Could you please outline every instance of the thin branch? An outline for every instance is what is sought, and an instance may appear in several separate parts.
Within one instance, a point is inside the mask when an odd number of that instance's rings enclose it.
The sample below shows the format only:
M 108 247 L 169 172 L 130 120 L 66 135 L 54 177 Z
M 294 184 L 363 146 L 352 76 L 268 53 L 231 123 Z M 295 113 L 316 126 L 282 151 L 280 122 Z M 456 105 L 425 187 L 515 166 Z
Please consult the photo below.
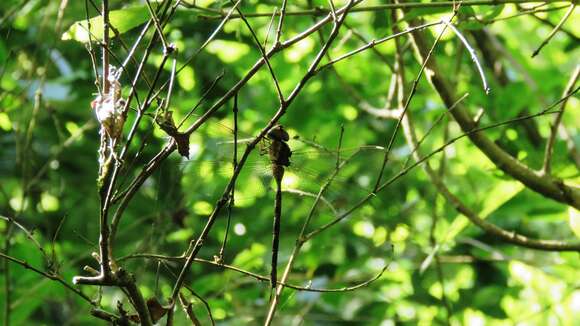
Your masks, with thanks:
M 318 195 L 314 193 L 308 192 L 299 189 L 295 189 L 287 188 L 283 190 L 283 192 L 291 194 L 302 197 L 304 196 L 307 197 L 317 198 Z M 320 199 L 332 212 L 335 217 L 338 213 L 337 210 L 330 201 L 323 196 Z
M 90 314 L 94 317 L 108 322 L 113 325 L 117 325 L 116 324 L 121 318 L 118 316 L 101 309 L 95 308 L 90 311 Z
M 487 82 L 481 65 L 478 59 L 475 51 L 470 45 L 465 38 L 459 31 L 451 22 L 450 20 L 443 19 L 442 22 L 448 26 L 456 35 L 464 45 L 470 54 L 472 60 L 475 64 L 480 75 L 485 93 L 489 94 L 490 89 Z
M 109 71 L 109 54 L 107 49 L 109 48 L 109 28 L 110 24 L 109 17 L 109 7 L 108 0 L 102 0 L 102 9 L 101 13 L 103 17 L 103 32 L 102 55 L 102 62 L 103 66 L 102 74 L 103 96 L 109 93 L 109 87 L 110 87 L 108 79 Z
M 201 326 L 202 325 L 198 318 L 196 317 L 192 307 L 192 303 L 188 301 L 182 293 L 181 293 L 179 295 L 179 301 L 184 311 L 193 325 L 197 326 Z
M 150 312 L 146 303 L 139 289 L 136 284 L 134 277 L 122 269 L 118 269 L 116 272 L 116 276 L 119 281 L 119 285 L 123 287 L 126 291 L 127 296 L 131 299 L 132 303 L 136 310 L 139 317 L 140 325 L 153 326 L 153 323 L 151 317 Z
M 336 22 L 331 32 L 329 39 L 319 52 L 310 65 L 306 73 L 298 83 L 285 101 L 281 104 L 279 109 L 265 128 L 263 128 L 253 141 L 248 144 L 246 149 L 241 158 L 238 166 L 212 212 L 209 217 L 207 222 L 189 254 L 185 263 L 174 286 L 172 293 L 172 298 L 176 299 L 180 289 L 184 281 L 185 275 L 206 239 L 222 208 L 227 204 L 233 185 L 252 151 L 266 134 L 278 121 L 285 113 L 288 108 L 300 93 L 307 83 L 315 74 L 315 70 L 337 35 L 342 22 L 346 17 L 345 13 L 358 1 L 352 0 L 338 11 L 343 13 L 339 22 Z M 200 117 L 196 123 L 189 128 L 193 130 L 197 129 L 203 122 L 209 118 L 210 110 L 204 116 Z M 163 158 L 174 150 L 175 143 L 173 142 L 167 145 L 160 154 Z M 307 30 L 316 30 L 314 27 L 323 25 L 319 23 Z M 299 35 L 292 40 L 300 39 L 303 36 Z M 214 111 L 220 108 L 214 104 Z M 155 166 L 160 163 L 154 161 Z M 279 47 L 284 48 L 284 43 Z M 236 88 L 236 85 L 230 91 Z
M 580 249 L 580 242 L 570 242 L 555 240 L 539 240 L 528 238 L 515 232 L 509 232 L 489 222 L 483 220 L 477 213 L 466 206 L 459 198 L 452 194 L 437 173 L 431 167 L 428 161 L 421 165 L 436 188 L 447 200 L 451 204 L 461 213 L 467 217 L 470 221 L 488 233 L 507 242 L 526 247 L 535 249 L 551 251 L 558 251 Z M 415 127 L 413 126 L 410 112 L 407 115 L 402 117 L 403 129 L 409 147 L 417 149 L 419 145 L 417 139 L 415 132 Z M 409 94 L 407 101 L 403 103 L 402 96 L 404 90 L 402 77 L 399 77 L 399 107 L 406 107 L 413 95 L 413 89 Z M 421 162 L 423 159 L 417 150 L 413 150 L 412 155 L 416 162 Z M 569 95 L 569 90 L 563 96 L 567 99 Z M 425 58 L 428 59 L 433 48 L 432 48 Z M 458 102 L 456 102 L 453 107 L 457 106 Z
M 276 89 L 278 97 L 280 104 L 284 103 L 285 99 L 280 87 L 274 71 L 271 65 L 267 55 L 258 38 L 256 34 L 251 26 L 239 8 L 236 8 L 236 10 L 239 14 L 245 25 L 246 25 L 252 36 L 256 45 L 257 46 L 262 57 L 266 63 Z M 279 45 L 278 40 L 274 45 L 275 46 Z M 282 21 L 283 16 L 281 16 Z
M 439 8 L 452 8 L 459 2 L 455 0 L 453 1 L 421 2 L 406 2 L 394 4 L 386 4 L 353 8 L 352 13 L 363 12 L 368 12 L 392 10 L 396 9 Z M 462 6 L 496 6 L 506 4 L 516 4 L 537 3 L 539 0 L 467 0 L 461 2 Z M 330 14 L 330 8 L 322 8 L 318 7 L 313 9 L 290 11 L 286 11 L 286 16 L 324 16 Z M 199 10 L 204 10 L 211 14 L 203 17 L 210 19 L 221 19 L 225 15 L 219 11 L 201 7 L 190 3 L 182 2 L 179 4 L 184 7 Z M 248 18 L 270 17 L 274 14 L 271 12 L 257 12 L 255 13 L 247 13 L 244 15 Z M 559 2 L 570 3 L 574 0 L 559 0 L 553 2 Z M 238 15 L 231 15 L 232 20 L 242 18 Z M 340 14 L 339 10 L 336 14 Z
M 547 37 L 540 45 L 532 54 L 531 56 L 532 58 L 536 56 L 541 50 L 541 49 L 549 43 L 553 37 L 568 19 L 570 17 L 574 10 L 576 6 L 576 1 L 572 2 L 568 10 L 564 15 L 560 21 L 553 29 Z
M 376 49 L 376 47 L 371 47 L 372 51 L 388 66 L 392 73 L 393 71 L 394 73 L 394 67 L 393 65 L 387 58 L 384 54 Z M 354 36 L 364 43 L 370 43 L 361 32 L 358 31 L 345 22 L 345 24 L 344 24 Z M 396 31 L 394 32 L 398 32 L 400 31 Z M 375 40 L 375 44 L 376 46 L 376 42 Z
M 325 69 L 334 64 L 350 57 L 366 50 L 371 49 L 378 45 L 388 41 L 413 32 L 419 31 L 426 28 L 439 25 L 444 23 L 440 21 L 423 24 L 418 26 L 412 27 L 404 31 L 399 32 L 377 40 L 372 40 L 367 44 L 340 56 L 332 60 L 321 66 L 317 69 L 317 73 Z
M 42 276 L 53 281 L 55 281 L 61 284 L 66 288 L 77 294 L 90 304 L 92 305 L 96 304 L 91 299 L 80 290 L 71 286 L 70 284 L 63 280 L 60 276 L 50 273 L 45 272 L 32 266 L 28 263 L 26 261 L 15 258 L 0 252 L 0 257 L 7 260 L 17 264 Z
M 49 258 L 43 247 L 41 245 L 33 236 L 32 232 L 31 232 L 25 227 L 21 224 L 19 223 L 13 218 L 0 215 L 0 219 L 4 220 L 14 225 L 24 232 L 24 233 L 29 240 L 34 244 L 46 260 L 49 261 Z
M 125 58 L 119 68 L 124 71 L 130 62 L 137 66 L 138 64 L 134 57 L 137 47 L 141 42 L 143 38 L 149 29 L 152 23 L 152 19 L 149 19 L 142 29 L 137 39 L 133 42 L 133 46 L 129 49 L 121 34 L 115 26 L 111 24 L 110 26 L 110 30 L 118 41 L 121 46 L 127 53 Z M 88 13 L 88 4 L 86 7 L 86 11 L 87 29 L 82 26 L 89 38 L 89 42 L 86 43 L 92 58 L 94 55 L 92 48 L 93 38 L 98 39 L 91 31 L 91 25 Z M 101 15 L 101 11 L 96 5 L 93 0 L 89 0 L 99 15 Z M 149 87 L 150 85 L 150 81 L 147 75 L 144 72 L 143 79 Z M 109 51 L 109 54 L 113 56 L 114 59 L 117 59 L 112 52 Z M 87 4 L 87 1 L 84 2 Z
M 168 46 L 167 42 L 163 33 L 163 28 L 160 24 L 156 14 L 151 5 L 150 0 L 145 0 L 150 15 L 154 25 L 157 31 L 159 39 L 160 39 L 163 47 L 164 52 L 168 50 Z
M 451 139 L 425 156 L 420 160 L 401 170 L 395 175 L 385 182 L 377 189 L 376 193 L 372 193 L 363 198 L 349 209 L 333 220 L 312 231 L 304 236 L 306 240 L 312 238 L 318 234 L 335 225 L 348 217 L 355 211 L 361 207 L 367 202 L 372 199 L 383 190 L 407 174 L 416 167 L 427 161 L 437 154 L 443 152 L 447 147 L 461 139 L 484 131 L 534 118 L 550 114 L 554 114 L 557 112 L 551 111 L 555 106 L 565 99 L 564 97 L 549 107 L 537 113 L 525 116 L 522 116 L 501 122 L 492 124 L 482 127 L 478 127 L 466 132 Z M 572 251 L 576 250 L 576 244 L 563 247 L 561 251 Z M 571 94 L 575 94 L 580 88 L 578 88 Z
M 426 66 L 432 54 L 444 33 L 447 28 L 443 28 L 435 40 L 429 51 L 424 59 L 419 71 L 414 81 L 408 98 L 404 106 L 400 107 L 402 111 L 400 117 L 397 121 L 395 128 L 389 140 L 388 141 L 382 164 L 374 187 L 375 193 L 381 183 L 383 174 L 387 164 L 392 147 L 396 138 L 397 134 L 405 115 L 408 110 L 411 101 L 416 91 L 419 82 L 422 76 Z M 452 17 L 448 20 L 452 20 L 455 16 L 457 12 L 454 12 Z M 403 69 L 403 65 L 399 64 L 399 69 Z M 444 23 L 444 19 L 440 22 Z M 400 85 L 403 81 L 399 81 Z M 400 87 L 404 87 L 401 84 Z
M 339 288 L 314 288 L 310 286 L 301 286 L 293 284 L 277 282 L 278 285 L 300 291 L 309 292 L 331 293 L 342 292 L 350 292 L 369 285 L 381 277 L 385 273 L 389 266 L 387 263 L 381 270 L 371 278 L 351 286 Z M 200 258 L 195 258 L 193 261 L 225 269 L 251 277 L 259 281 L 266 282 L 270 282 L 270 277 L 245 270 L 235 266 L 204 259 Z M 131 259 L 137 259 L 142 258 L 166 261 L 182 262 L 188 257 L 184 256 L 168 256 L 164 255 L 143 253 L 144 254 L 134 254 L 122 257 L 117 260 L 121 261 Z
M 549 26 L 552 28 L 554 28 L 558 25 L 545 18 L 543 18 L 535 14 L 536 13 L 540 11 L 535 11 L 531 13 L 531 17 L 532 17 L 540 22 Z M 568 36 L 572 41 L 576 43 L 580 43 L 580 38 L 570 31 L 560 26 L 559 30 Z M 568 8 L 568 6 L 564 7 L 561 8 Z
M 212 33 L 206 40 L 186 61 L 177 71 L 177 75 L 186 67 L 193 62 L 196 57 L 217 35 L 221 31 L 223 27 L 237 9 L 242 0 L 238 0 L 229 10 L 224 16 L 220 23 L 214 30 Z M 178 1 L 178 3 L 185 4 L 181 1 Z
M 206 101 L 210 93 L 218 83 L 224 75 L 224 74 L 223 70 L 213 81 L 212 83 L 202 95 L 200 99 L 196 104 L 185 116 L 179 124 L 178 123 L 177 129 L 179 129 L 191 115 L 195 112 L 198 107 Z
M 568 102 L 567 99 L 560 104 L 560 110 L 557 114 L 551 126 L 551 131 L 545 147 L 544 159 L 542 171 L 544 174 L 549 175 L 551 174 L 551 161 L 553 154 L 553 148 L 558 130 L 559 126 L 560 126 L 562 117 Z M 563 98 L 571 93 L 574 88 L 577 81 L 578 81 L 580 74 L 580 64 L 578 64 L 575 69 L 571 77 L 568 82 L 563 94 Z
M 510 20 L 519 17 L 528 15 L 532 16 L 536 13 L 549 12 L 556 11 L 568 8 L 568 5 L 564 6 L 560 6 L 544 8 L 541 7 L 548 4 L 548 1 L 542 5 L 539 5 L 528 10 L 523 10 L 519 12 L 509 16 L 499 17 L 493 19 L 487 20 L 483 19 L 479 19 L 476 17 L 472 17 L 477 21 L 482 24 L 488 25 L 496 22 Z M 520 7 L 517 4 L 516 6 Z
M 472 133 L 471 131 L 476 129 L 476 124 L 464 106 L 460 103 L 451 113 L 464 132 L 467 132 L 472 143 L 476 146 L 500 169 L 525 185 L 530 189 L 535 191 L 545 196 L 580 209 L 580 190 L 570 185 L 566 184 L 563 180 L 543 175 L 539 172 L 533 170 L 516 159 L 482 133 Z M 456 102 L 454 92 L 449 82 L 437 66 L 436 60 L 433 59 L 428 62 L 428 68 L 435 73 L 427 75 L 428 79 L 436 91 L 447 107 L 451 107 Z M 413 43 L 421 60 L 427 55 L 428 49 L 423 35 L 416 33 L 411 33 L 412 37 Z
M 461 102 L 470 95 L 468 94 L 470 93 L 465 93 L 462 97 L 457 100 L 454 105 L 453 105 L 446 111 L 438 116 L 438 118 L 434 121 L 421 138 L 417 141 L 417 145 L 413 150 L 408 158 L 404 163 L 403 166 L 406 167 L 411 159 L 412 159 L 412 155 L 416 152 L 431 133 L 434 129 L 443 119 L 451 111 Z M 527 121 L 529 120 L 524 120 Z
M 200 301 L 201 301 L 205 308 L 212 326 L 216 325 L 211 309 L 208 302 L 203 297 L 198 294 L 190 287 L 186 285 L 183 287 L 186 289 L 194 296 Z M 164 260 L 160 260 L 167 271 L 177 280 L 177 276 Z M 180 296 L 181 298 L 182 294 L 180 291 Z M 172 311 L 174 310 L 170 310 L 170 314 Z
M 286 16 L 286 12 L 287 0 L 283 0 L 282 6 L 280 12 L 280 16 L 277 28 L 275 39 L 273 46 L 275 47 L 279 46 L 280 41 L 281 37 L 284 20 Z M 274 11 L 273 18 L 276 12 L 276 11 Z

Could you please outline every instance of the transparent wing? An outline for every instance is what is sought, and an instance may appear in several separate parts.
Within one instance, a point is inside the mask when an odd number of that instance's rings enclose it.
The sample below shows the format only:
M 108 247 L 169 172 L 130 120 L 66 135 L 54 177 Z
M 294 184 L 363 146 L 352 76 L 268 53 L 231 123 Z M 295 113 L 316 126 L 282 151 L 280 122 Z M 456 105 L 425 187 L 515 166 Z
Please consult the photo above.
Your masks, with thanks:
M 292 150 L 291 165 L 286 169 L 281 187 L 286 194 L 299 198 L 314 198 L 324 184 L 330 183 L 321 200 L 334 216 L 339 212 L 348 209 L 373 192 L 373 188 L 378 172 L 369 170 L 368 166 L 379 166 L 384 156 L 384 149 L 379 146 L 362 146 L 333 150 L 311 141 L 296 137 L 287 142 Z M 230 129 L 226 131 L 210 132 L 204 134 L 200 142 L 203 146 L 188 160 L 184 160 L 181 164 L 185 175 L 194 174 L 200 177 L 216 176 L 222 179 L 224 185 L 233 174 L 234 143 L 233 134 Z M 236 202 L 241 206 L 249 205 L 254 202 L 254 197 L 264 196 L 273 191 L 274 185 L 271 175 L 272 168 L 267 154 L 268 143 L 264 142 L 250 154 L 237 180 L 236 189 Z M 246 147 L 247 141 L 253 139 L 245 135 L 239 135 L 237 145 L 238 161 Z

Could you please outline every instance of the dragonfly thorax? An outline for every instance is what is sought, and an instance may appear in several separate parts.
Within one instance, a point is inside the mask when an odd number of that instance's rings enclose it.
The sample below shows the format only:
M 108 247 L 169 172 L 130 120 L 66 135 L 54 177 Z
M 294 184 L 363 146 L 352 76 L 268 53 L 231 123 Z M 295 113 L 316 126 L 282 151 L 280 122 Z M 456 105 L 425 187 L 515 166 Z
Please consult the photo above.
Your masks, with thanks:
M 269 131 L 267 135 L 271 142 L 268 152 L 270 160 L 273 165 L 284 166 L 290 166 L 290 158 L 292 154 L 291 150 L 289 146 L 286 142 L 289 138 L 288 134 L 281 125 L 277 125 Z

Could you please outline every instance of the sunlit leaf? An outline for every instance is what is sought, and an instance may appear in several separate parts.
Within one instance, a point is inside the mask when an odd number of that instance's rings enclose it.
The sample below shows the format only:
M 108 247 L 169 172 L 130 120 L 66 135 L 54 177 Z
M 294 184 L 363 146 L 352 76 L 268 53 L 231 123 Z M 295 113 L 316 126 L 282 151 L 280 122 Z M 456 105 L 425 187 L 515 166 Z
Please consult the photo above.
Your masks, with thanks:
M 485 219 L 492 213 L 524 189 L 523 185 L 519 182 L 515 181 L 500 181 L 488 194 L 489 199 L 484 201 L 486 205 L 478 212 L 479 218 Z M 470 224 L 469 220 L 463 215 L 458 215 L 449 228 L 446 238 L 448 240 L 453 239 Z
M 569 207 L 568 211 L 569 215 L 569 224 L 571 229 L 574 233 L 576 236 L 580 238 L 580 211 L 572 207 Z
M 113 27 L 120 35 L 146 22 L 149 17 L 148 9 L 145 5 L 141 5 L 117 10 L 110 11 L 109 17 L 112 29 Z M 85 20 L 81 20 L 74 23 L 62 35 L 62 40 L 74 40 L 85 43 L 91 41 L 102 41 L 103 35 L 103 20 L 102 16 L 97 16 L 89 19 L 89 21 Z M 111 31 L 110 35 L 113 37 L 114 35 Z
M 206 48 L 209 53 L 215 54 L 225 63 L 232 63 L 237 61 L 241 58 L 246 55 L 250 52 L 250 47 L 243 43 L 233 41 L 223 40 L 215 40 L 209 44 Z

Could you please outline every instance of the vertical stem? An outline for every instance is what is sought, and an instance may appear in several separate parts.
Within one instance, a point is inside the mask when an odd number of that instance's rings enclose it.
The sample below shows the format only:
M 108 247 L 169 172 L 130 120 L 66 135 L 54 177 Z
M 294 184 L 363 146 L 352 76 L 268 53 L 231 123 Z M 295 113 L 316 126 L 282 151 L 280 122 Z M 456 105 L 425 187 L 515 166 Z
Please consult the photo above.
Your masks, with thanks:
M 110 23 L 109 18 L 109 5 L 108 0 L 102 0 L 103 29 L 102 55 L 102 59 L 103 69 L 102 73 L 103 77 L 103 94 L 107 94 L 109 91 L 108 75 L 109 73 L 109 56 L 107 51 L 109 43 L 109 27 Z
M 148 307 L 143 297 L 136 284 L 134 279 L 130 279 L 124 286 L 128 293 L 130 298 L 133 302 L 133 306 L 134 306 L 139 316 L 141 325 L 149 326 L 153 325 Z
M 342 147 L 342 142 L 344 134 L 344 124 L 341 124 L 341 126 L 338 144 L 337 147 L 337 157 L 336 162 L 335 169 L 339 169 L 341 160 L 340 155 L 340 150 Z
M 555 117 L 550 129 L 550 135 L 546 143 L 543 165 L 542 172 L 547 175 L 551 175 L 551 161 L 553 153 L 553 148 L 557 134 L 558 129 L 560 125 L 563 114 L 568 101 L 568 97 L 560 104 L 560 110 Z M 574 87 L 579 78 L 580 74 L 580 65 L 577 65 L 564 91 L 562 96 L 564 97 L 571 94 L 574 89 Z
M 109 255 L 109 238 L 110 232 L 107 219 L 108 210 L 106 209 L 107 205 L 106 201 L 108 196 L 101 196 L 100 227 L 100 236 L 99 241 L 100 255 L 101 275 L 106 279 L 110 276 Z M 109 46 L 109 4 L 108 0 L 102 0 L 103 29 L 102 58 L 103 69 L 102 73 L 103 77 L 103 96 L 109 93 L 110 86 L 108 81 L 109 67 L 109 56 L 107 50 Z

